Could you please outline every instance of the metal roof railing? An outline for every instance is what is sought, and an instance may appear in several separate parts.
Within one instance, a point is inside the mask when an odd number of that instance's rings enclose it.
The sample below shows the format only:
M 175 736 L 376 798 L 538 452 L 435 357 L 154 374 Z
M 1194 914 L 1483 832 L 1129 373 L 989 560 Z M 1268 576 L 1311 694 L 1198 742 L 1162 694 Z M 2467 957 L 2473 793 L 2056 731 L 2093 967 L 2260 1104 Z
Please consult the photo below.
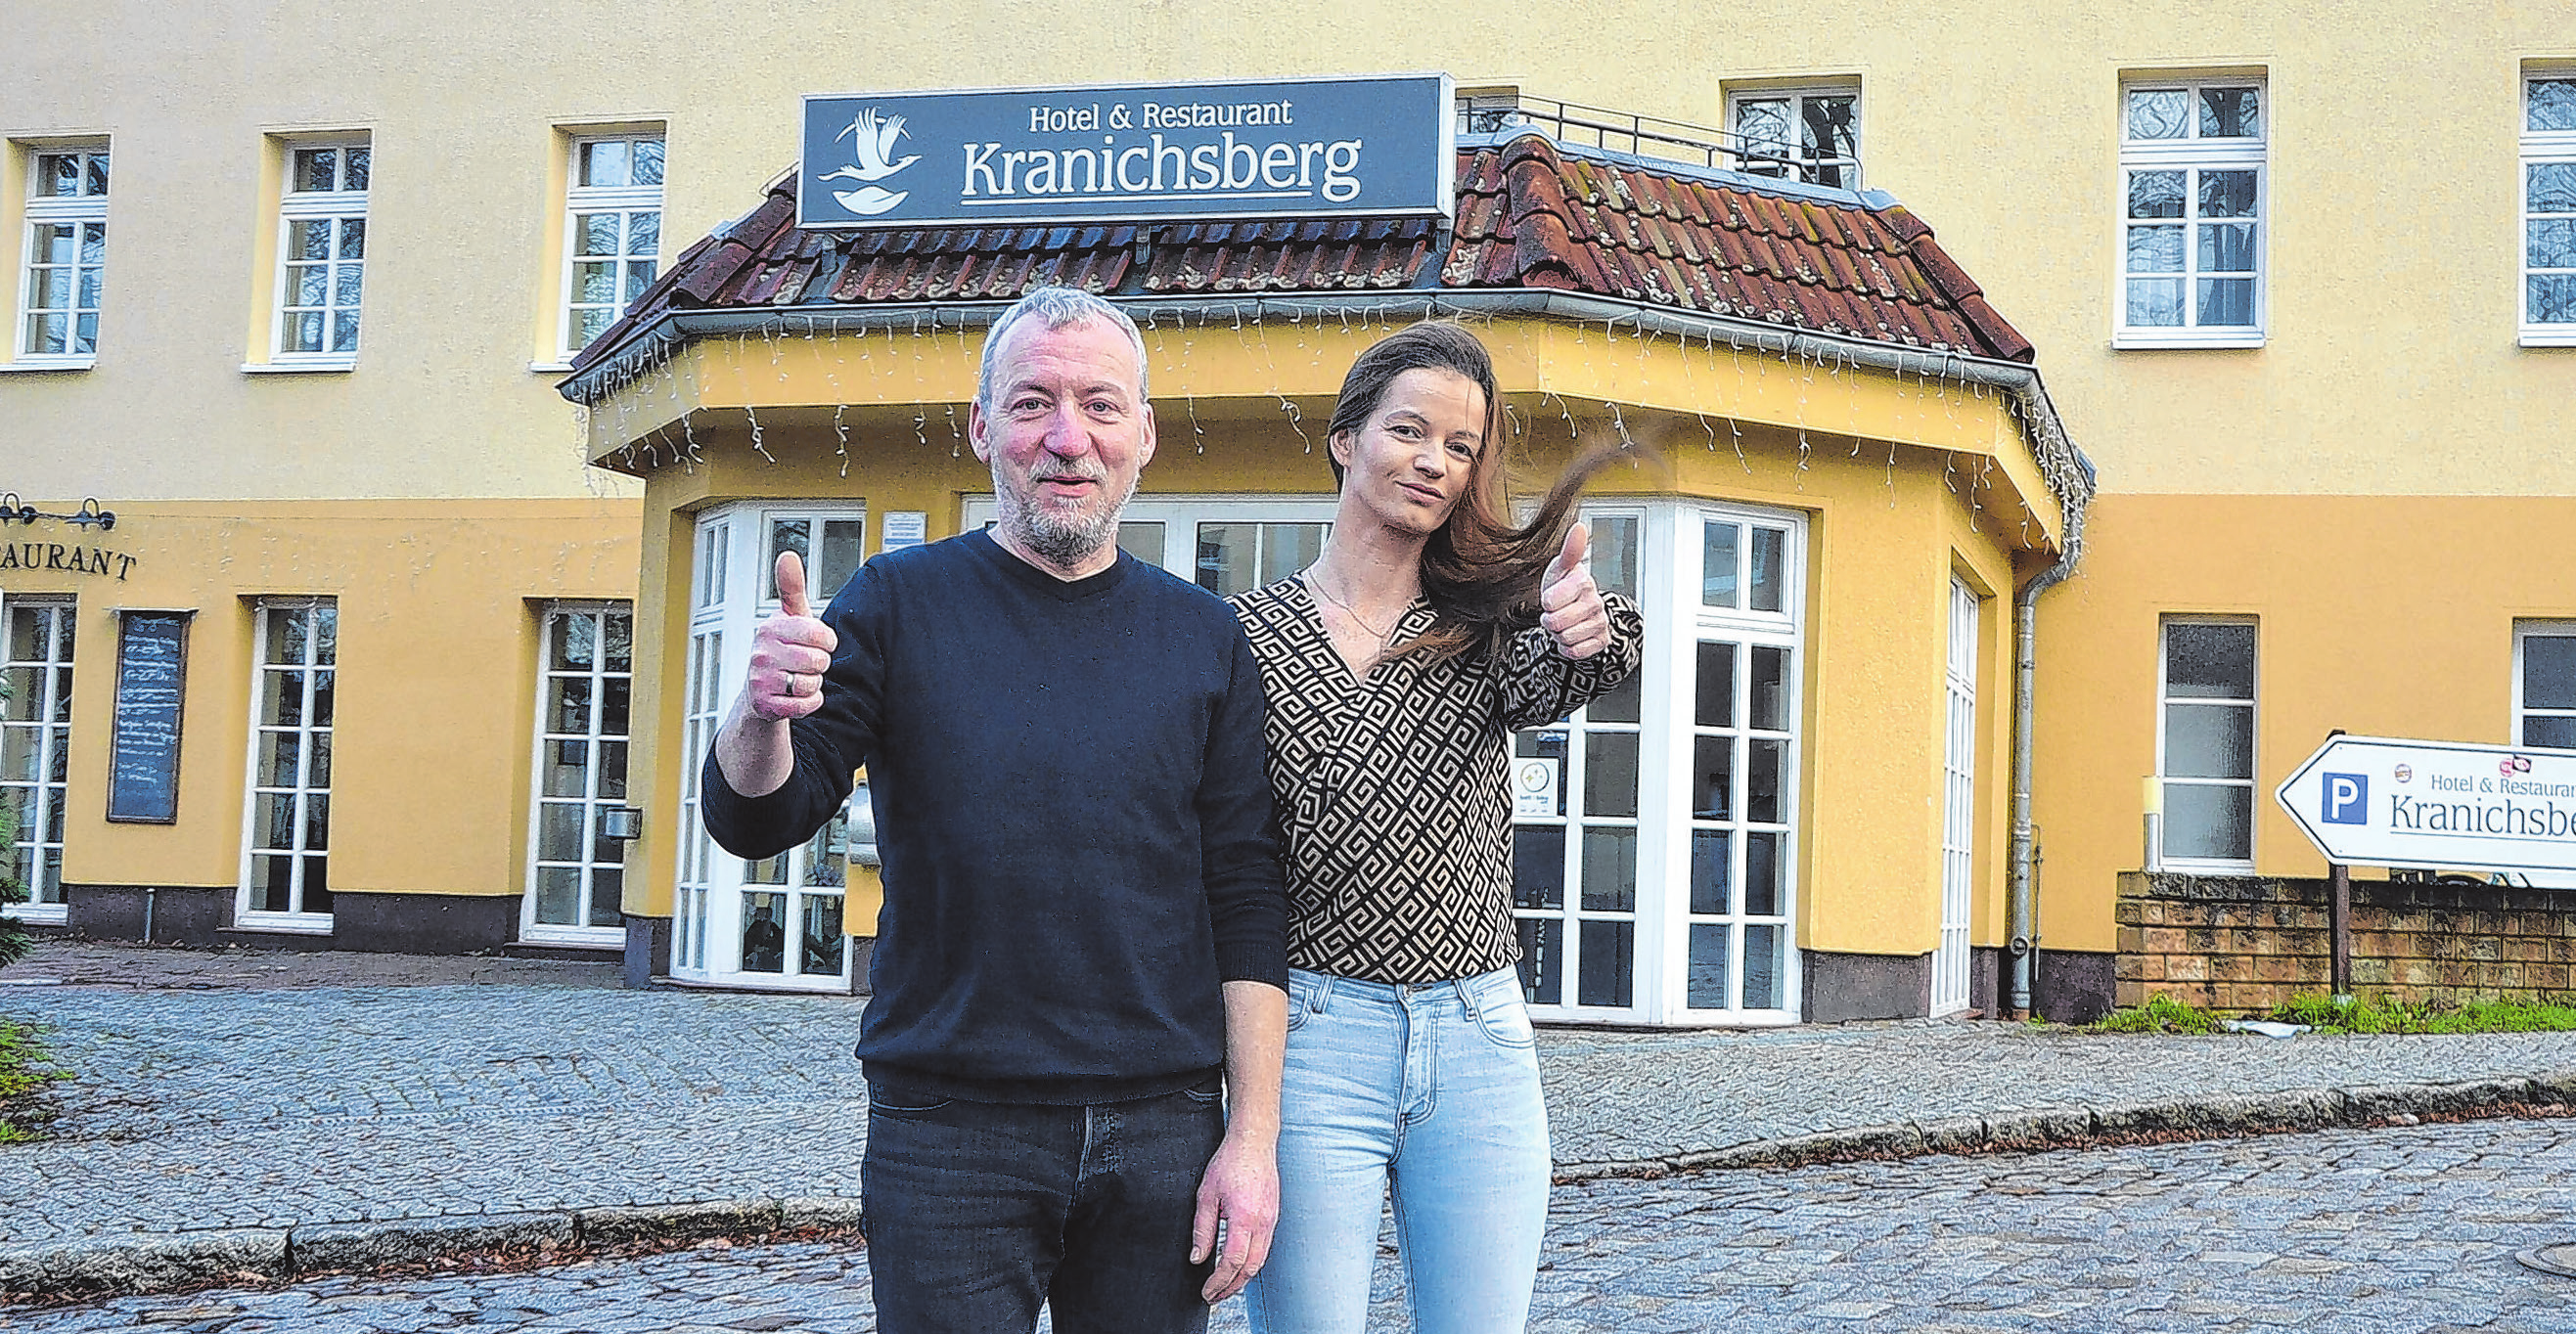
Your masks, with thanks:
M 1789 145 L 1753 139 L 1717 128 L 1529 95 L 1515 88 L 1461 89 L 1458 98 L 1461 130 L 1471 134 L 1488 134 L 1526 125 L 1542 130 L 1561 142 L 1739 172 L 1798 180 L 1803 166 Z

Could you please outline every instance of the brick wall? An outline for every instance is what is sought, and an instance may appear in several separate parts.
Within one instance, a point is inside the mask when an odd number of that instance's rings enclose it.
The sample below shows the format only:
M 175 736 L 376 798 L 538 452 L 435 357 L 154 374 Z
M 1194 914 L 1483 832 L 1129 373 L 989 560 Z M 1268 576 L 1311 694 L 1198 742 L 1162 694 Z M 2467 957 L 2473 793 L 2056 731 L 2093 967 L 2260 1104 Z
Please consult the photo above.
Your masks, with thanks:
M 2132 1007 L 2159 993 L 2214 1011 L 2262 1011 L 2298 995 L 2330 991 L 2329 884 L 2324 880 L 2130 873 L 2118 877 L 2116 1004 Z M 2503 999 L 2576 1002 L 2576 891 L 2355 880 L 2351 886 L 2352 985 L 2357 994 L 2416 1000 Z

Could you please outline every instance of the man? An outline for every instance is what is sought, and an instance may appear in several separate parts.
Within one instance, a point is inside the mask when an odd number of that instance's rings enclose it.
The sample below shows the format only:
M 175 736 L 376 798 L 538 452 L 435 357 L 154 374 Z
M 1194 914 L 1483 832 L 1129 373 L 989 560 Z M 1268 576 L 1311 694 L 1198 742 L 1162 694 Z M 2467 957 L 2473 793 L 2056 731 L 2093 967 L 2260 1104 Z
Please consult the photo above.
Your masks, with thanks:
M 1155 445 L 1141 338 L 1131 320 L 1096 296 L 1047 287 L 1009 307 L 990 328 L 968 430 L 977 456 L 991 467 L 1000 519 L 991 530 L 881 556 L 859 569 L 820 620 L 810 617 L 798 557 L 779 557 L 780 612 L 755 633 L 746 688 L 716 739 L 703 780 L 708 830 L 734 854 L 762 858 L 807 839 L 844 802 L 863 763 L 877 810 L 886 899 L 859 1048 L 872 1096 L 861 1198 L 880 1328 L 889 1332 L 1032 1330 L 1043 1303 L 1060 1333 L 1204 1329 L 1208 1305 L 1237 1291 L 1264 1260 L 1277 1208 L 1275 1149 L 1286 1010 L 1285 903 L 1264 766 L 1260 677 L 1238 622 L 1223 602 L 1117 551 L 1118 517 Z

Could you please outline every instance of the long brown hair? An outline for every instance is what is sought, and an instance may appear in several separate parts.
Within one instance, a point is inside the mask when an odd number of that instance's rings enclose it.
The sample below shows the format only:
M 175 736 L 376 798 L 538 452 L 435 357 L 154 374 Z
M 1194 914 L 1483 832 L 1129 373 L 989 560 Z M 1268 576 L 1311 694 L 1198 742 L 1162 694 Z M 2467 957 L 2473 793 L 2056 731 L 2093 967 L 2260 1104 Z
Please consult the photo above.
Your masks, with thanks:
M 1331 440 L 1356 435 L 1374 415 L 1396 378 L 1410 370 L 1429 369 L 1453 372 L 1477 386 L 1487 404 L 1484 438 L 1459 501 L 1422 550 L 1418 575 L 1437 618 L 1432 629 L 1401 644 L 1388 655 L 1426 654 L 1438 660 L 1474 651 L 1496 654 L 1511 635 L 1538 622 L 1541 577 L 1562 546 L 1587 481 L 1613 460 L 1638 457 L 1642 450 L 1630 444 L 1594 447 L 1577 456 L 1557 478 L 1527 524 L 1511 524 L 1502 459 L 1506 420 L 1490 355 L 1474 334 L 1453 320 L 1429 320 L 1392 334 L 1360 354 L 1347 374 L 1326 432 Z M 1338 487 L 1347 470 L 1327 451 Z

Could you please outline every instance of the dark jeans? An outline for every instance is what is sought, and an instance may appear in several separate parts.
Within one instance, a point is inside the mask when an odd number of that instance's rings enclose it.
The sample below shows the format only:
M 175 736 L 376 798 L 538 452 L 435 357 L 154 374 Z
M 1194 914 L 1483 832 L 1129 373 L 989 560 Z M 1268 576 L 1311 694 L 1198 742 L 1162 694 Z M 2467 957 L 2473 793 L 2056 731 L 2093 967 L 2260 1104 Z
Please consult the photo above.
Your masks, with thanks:
M 1012 1105 L 912 1097 L 873 1085 L 862 1175 L 862 1206 L 878 1328 L 886 1334 L 984 1334 L 1034 1330 L 1042 1303 L 1050 1306 L 1056 1334 L 1199 1334 L 1209 1313 L 1198 1294 L 1211 1266 L 1189 1262 L 1196 1189 L 1225 1129 L 1214 1080 L 1205 1088 L 1128 1102 L 1083 1106 Z

